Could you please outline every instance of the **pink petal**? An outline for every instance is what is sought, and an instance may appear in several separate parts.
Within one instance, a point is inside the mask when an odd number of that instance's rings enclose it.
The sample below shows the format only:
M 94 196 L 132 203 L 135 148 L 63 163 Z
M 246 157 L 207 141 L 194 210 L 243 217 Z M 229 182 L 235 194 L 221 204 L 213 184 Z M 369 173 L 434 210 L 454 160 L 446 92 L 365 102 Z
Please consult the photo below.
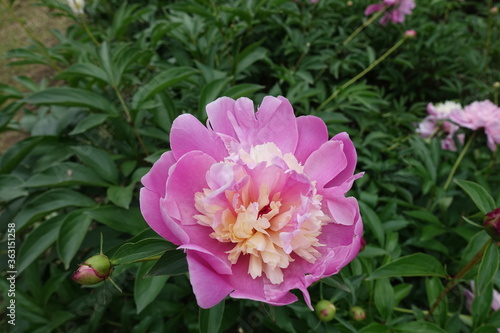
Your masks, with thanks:
M 179 247 L 178 249 L 190 250 L 189 253 L 197 252 L 198 258 L 206 262 L 207 265 L 213 269 L 216 273 L 221 274 L 232 274 L 231 263 L 226 259 L 221 259 L 227 257 L 227 255 L 220 255 L 219 251 L 208 250 L 200 246 L 192 244 L 186 244 Z M 212 239 L 208 238 L 205 240 L 209 241 Z M 220 242 L 214 241 L 220 244 Z M 224 247 L 227 249 L 227 246 Z
M 328 141 L 328 131 L 326 125 L 321 118 L 313 116 L 302 116 L 297 118 L 298 136 L 298 143 L 294 155 L 300 163 L 304 164 L 308 157 L 324 143 Z
M 189 225 L 198 223 L 192 216 L 199 214 L 195 207 L 194 197 L 196 192 L 200 192 L 208 186 L 206 180 L 206 174 L 216 162 L 212 157 L 199 151 L 193 151 L 182 156 L 176 164 L 174 168 L 171 168 L 171 174 L 167 180 L 166 193 L 166 197 L 162 204 L 165 212 L 173 218 L 179 220 L 181 224 Z
M 292 153 L 296 150 L 298 137 L 297 124 L 293 109 L 289 101 L 285 98 L 281 96 L 277 98 L 269 96 L 266 96 L 263 100 L 256 115 L 259 131 L 258 131 L 255 143 L 261 144 L 273 141 L 283 154 L 288 153 Z
M 223 160 L 228 154 L 221 139 L 214 133 L 210 131 L 204 126 L 191 114 L 183 114 L 176 118 L 173 123 L 170 135 L 170 142 L 173 153 L 176 159 L 180 159 L 185 154 L 192 151 L 201 151 L 211 156 L 219 161 Z
M 146 221 L 153 230 L 161 236 L 173 243 L 177 245 L 182 243 L 180 239 L 170 230 L 162 215 L 160 208 L 160 195 L 147 188 L 142 188 L 140 192 L 140 208 L 143 216 Z
M 343 151 L 344 144 L 340 141 L 328 141 L 322 145 L 319 149 L 312 153 L 304 164 L 304 173 L 309 176 L 311 180 L 317 181 L 316 187 L 321 190 L 327 183 L 331 181 L 345 169 L 347 165 L 347 158 Z
M 349 198 L 343 197 L 332 198 L 328 199 L 327 203 L 329 214 L 333 219 L 335 223 L 347 226 L 353 225 L 356 221 L 359 214 L 357 200 L 353 197 L 347 197 Z
M 384 4 L 371 4 L 373 5 L 369 5 L 365 10 L 365 16 L 367 16 L 375 12 L 377 12 L 381 10 L 385 7 Z
M 233 125 L 230 120 L 228 115 L 234 113 L 235 103 L 233 99 L 226 97 L 222 97 L 210 103 L 206 106 L 206 110 L 211 127 L 216 132 L 227 135 L 232 138 L 236 138 L 236 134 L 234 130 Z
M 233 289 L 227 282 L 224 275 L 216 273 L 201 260 L 195 251 L 187 250 L 187 259 L 189 270 L 191 284 L 199 306 L 205 309 L 215 306 L 227 296 Z
M 343 132 L 334 136 L 330 141 L 341 141 L 343 144 L 343 152 L 347 160 L 347 166 L 331 181 L 325 186 L 328 187 L 339 186 L 345 182 L 352 177 L 356 166 L 357 160 L 357 154 L 353 143 L 350 139 L 348 133 Z
M 150 171 L 146 175 L 142 177 L 141 181 L 144 186 L 149 189 L 157 193 L 163 198 L 165 194 L 166 185 L 166 181 L 168 177 L 169 170 L 172 165 L 175 164 L 176 160 L 171 150 L 161 155 L 161 156 L 153 165 Z

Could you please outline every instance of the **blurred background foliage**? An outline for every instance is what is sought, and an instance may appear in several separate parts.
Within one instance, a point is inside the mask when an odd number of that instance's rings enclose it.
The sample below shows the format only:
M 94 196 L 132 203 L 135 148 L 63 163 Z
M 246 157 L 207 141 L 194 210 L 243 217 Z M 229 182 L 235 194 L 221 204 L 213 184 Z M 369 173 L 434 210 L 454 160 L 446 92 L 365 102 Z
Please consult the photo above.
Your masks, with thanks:
M 9 66 L 39 65 L 48 70 L 41 76 L 2 77 L 0 85 L 0 133 L 19 133 L 17 143 L 9 143 L 0 159 L 0 231 L 4 236 L 9 222 L 17 224 L 17 246 L 16 325 L 12 332 L 182 332 L 213 331 L 244 332 L 495 332 L 500 323 L 500 312 L 491 312 L 487 298 L 472 309 L 472 318 L 464 305 L 463 288 L 469 288 L 468 281 L 480 275 L 474 268 L 447 297 L 430 321 L 422 321 L 446 283 L 482 246 L 488 238 L 480 226 L 484 214 L 455 182 L 446 191 L 442 187 L 459 153 L 441 150 L 438 140 L 424 140 L 415 135 L 415 125 L 426 115 L 425 105 L 450 100 L 465 104 L 486 99 L 499 101 L 493 84 L 500 80 L 500 15 L 490 11 L 499 1 L 417 0 L 417 7 L 402 25 L 372 23 L 345 46 L 342 42 L 367 19 L 363 11 L 372 1 L 319 0 L 316 4 L 303 0 L 207 0 L 149 1 L 87 0 L 84 16 L 73 14 L 64 0 L 31 1 L 65 23 L 51 26 L 54 43 L 41 38 L 38 29 L 23 23 L 32 19 L 7 15 L 32 39 L 29 46 L 4 51 Z M 302 301 L 283 307 L 273 307 L 252 301 L 231 299 L 207 312 L 198 308 L 181 258 L 170 258 L 169 273 L 158 271 L 151 262 L 116 267 L 112 277 L 124 292 L 116 291 L 109 282 L 85 289 L 69 279 L 78 264 L 99 251 L 99 234 L 104 235 L 104 253 L 111 257 L 124 251 L 122 245 L 134 251 L 148 245 L 149 255 L 169 253 L 171 246 L 148 228 L 137 205 L 140 180 L 160 154 L 169 149 L 169 133 L 173 118 L 188 112 L 205 121 L 204 105 L 221 96 L 249 97 L 257 103 L 266 95 L 283 95 L 291 101 L 297 116 L 311 114 L 322 117 L 332 135 L 346 130 L 358 149 L 358 170 L 366 173 L 351 192 L 360 202 L 367 246 L 343 272 L 310 286 L 313 303 L 326 299 L 334 302 L 338 312 L 333 322 L 321 323 Z M 500 207 L 499 155 L 488 150 L 483 137 L 479 135 L 454 176 L 479 184 L 491 197 L 485 201 Z M 446 276 L 408 277 L 400 273 L 374 278 L 375 269 L 410 254 L 432 256 Z M 328 105 L 317 108 L 336 90 L 392 47 L 408 29 L 415 29 L 418 37 L 408 40 L 366 76 L 339 93 Z M 360 322 L 350 317 L 349 308 L 361 305 L 368 317 Z M 495 270 L 486 282 L 487 290 L 500 289 L 500 276 Z M 1 272 L 6 272 L 6 235 L 0 244 Z M 23 2 L 2 0 L 6 12 Z M 5 278 L 0 279 L 0 287 L 5 297 L 8 286 Z M 5 311 L 7 297 L 2 298 L 0 312 Z M 7 328 L 7 317 L 3 315 L 0 323 Z

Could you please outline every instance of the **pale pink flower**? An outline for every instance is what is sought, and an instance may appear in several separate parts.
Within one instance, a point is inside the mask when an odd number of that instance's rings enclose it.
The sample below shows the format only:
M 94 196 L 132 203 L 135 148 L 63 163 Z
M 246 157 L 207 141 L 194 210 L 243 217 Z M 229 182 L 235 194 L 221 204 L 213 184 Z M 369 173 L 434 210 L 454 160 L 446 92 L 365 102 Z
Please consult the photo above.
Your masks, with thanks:
M 354 146 L 347 133 L 339 133 L 329 140 L 327 128 L 322 119 L 312 116 L 295 117 L 293 109 L 287 98 L 266 96 L 256 114 L 252 100 L 245 98 L 234 100 L 224 96 L 206 106 L 208 120 L 206 128 L 191 114 L 180 115 L 174 122 L 170 134 L 171 151 L 164 153 L 143 178 L 140 199 L 141 211 L 148 224 L 159 234 L 186 252 L 191 284 L 200 307 L 207 308 L 214 306 L 227 296 L 256 300 L 275 305 L 289 304 L 297 300 L 291 289 L 300 289 L 308 306 L 312 309 L 307 287 L 319 279 L 337 273 L 355 257 L 359 250 L 363 227 L 356 198 L 344 196 L 361 174 L 354 174 L 357 158 Z
M 453 151 L 457 150 L 454 138 L 455 133 L 459 130 L 459 126 L 449 121 L 448 120 L 453 110 L 457 110 L 457 112 L 461 112 L 461 105 L 451 101 L 445 101 L 447 102 L 434 104 L 430 103 L 427 106 L 427 111 L 429 115 L 418 125 L 417 131 L 422 137 L 427 138 L 436 134 L 441 130 L 446 136 L 441 142 L 442 149 Z M 456 136 L 463 145 L 464 137 L 463 133 Z
M 415 30 L 406 30 L 404 36 L 407 38 L 415 38 L 417 34 Z
M 383 25 L 387 24 L 389 20 L 393 23 L 403 23 L 406 16 L 411 14 L 415 6 L 415 0 L 384 0 L 380 3 L 374 4 L 368 6 L 365 10 L 365 15 L 367 16 L 375 12 L 378 12 L 382 10 L 386 10 L 381 19 L 380 22 Z
M 450 114 L 450 119 L 459 125 L 473 130 L 477 130 L 483 128 L 487 136 L 488 147 L 494 152 L 496 149 L 496 145 L 500 143 L 500 108 L 489 100 L 485 100 L 478 102 L 476 101 L 465 107 L 463 111 L 455 111 Z

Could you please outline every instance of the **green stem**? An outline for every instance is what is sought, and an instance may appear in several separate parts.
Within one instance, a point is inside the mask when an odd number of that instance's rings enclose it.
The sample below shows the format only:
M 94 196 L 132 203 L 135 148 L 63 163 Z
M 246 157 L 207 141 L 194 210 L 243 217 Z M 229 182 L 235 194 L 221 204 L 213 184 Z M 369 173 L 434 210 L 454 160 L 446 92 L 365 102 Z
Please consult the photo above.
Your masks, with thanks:
M 386 11 L 387 7 L 387 6 L 372 16 L 354 31 L 347 39 L 343 41 L 342 45 L 345 46 L 353 39 L 363 30 L 378 18 Z
M 471 144 L 477 133 L 475 130 L 471 136 L 460 154 L 452 168 L 446 182 L 444 186 L 444 190 L 447 190 L 456 171 L 458 167 L 469 148 Z
M 444 299 L 447 294 L 458 284 L 459 280 L 463 278 L 481 259 L 487 247 L 492 243 L 492 239 L 489 239 L 472 259 L 457 273 L 455 277 L 450 280 L 446 286 L 442 291 L 432 306 L 427 314 L 426 319 L 427 321 L 431 318 L 434 311 Z
M 394 311 L 410 314 L 413 314 L 414 312 L 413 310 L 409 309 L 402 308 L 398 307 L 394 307 Z M 460 314 L 459 316 L 462 321 L 472 323 L 471 316 L 465 315 Z M 449 317 L 452 317 L 456 314 L 452 313 L 447 313 L 448 318 Z M 425 310 L 421 312 L 426 315 L 430 312 Z
M 48 60 L 50 62 L 50 66 L 54 69 L 59 72 L 62 70 L 47 52 L 45 47 L 43 43 L 38 40 L 31 32 L 27 26 L 26 27 L 24 23 L 22 20 L 16 13 L 13 9 L 11 5 L 6 1 L 8 0 L 3 0 L 4 5 L 8 8 L 9 11 L 12 16 L 21 27 L 29 38 L 37 45 L 39 49 Z
M 82 14 L 78 16 L 80 16 L 82 25 L 84 29 L 90 38 L 96 46 L 97 46 L 101 45 L 99 43 L 90 30 L 86 22 L 84 14 Z
M 407 37 L 403 37 L 390 49 L 384 53 L 381 57 L 376 60 L 361 72 L 338 89 L 337 89 L 318 107 L 316 111 L 318 111 L 328 104 L 330 102 L 342 91 L 361 78 L 389 56 L 393 52 L 400 46 L 404 43 Z

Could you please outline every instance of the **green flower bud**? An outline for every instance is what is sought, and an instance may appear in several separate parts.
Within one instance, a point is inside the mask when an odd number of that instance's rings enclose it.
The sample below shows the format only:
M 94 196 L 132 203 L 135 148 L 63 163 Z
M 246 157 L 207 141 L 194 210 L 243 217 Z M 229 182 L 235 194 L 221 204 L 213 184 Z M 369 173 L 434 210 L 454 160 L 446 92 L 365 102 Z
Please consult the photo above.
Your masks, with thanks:
M 321 300 L 316 304 L 315 308 L 315 312 L 318 318 L 322 321 L 326 322 L 330 321 L 335 318 L 336 311 L 336 307 L 330 302 L 326 300 Z
M 487 233 L 496 241 L 500 241 L 500 208 L 498 208 L 486 214 L 484 219 L 484 223 L 483 225 Z
M 94 285 L 105 280 L 109 278 L 113 267 L 111 262 L 108 257 L 102 254 L 98 254 L 86 260 L 77 270 L 73 275 L 72 278 L 74 281 L 83 285 Z
M 356 321 L 361 321 L 365 319 L 366 317 L 366 313 L 364 309 L 358 306 L 355 306 L 350 309 L 351 317 Z

